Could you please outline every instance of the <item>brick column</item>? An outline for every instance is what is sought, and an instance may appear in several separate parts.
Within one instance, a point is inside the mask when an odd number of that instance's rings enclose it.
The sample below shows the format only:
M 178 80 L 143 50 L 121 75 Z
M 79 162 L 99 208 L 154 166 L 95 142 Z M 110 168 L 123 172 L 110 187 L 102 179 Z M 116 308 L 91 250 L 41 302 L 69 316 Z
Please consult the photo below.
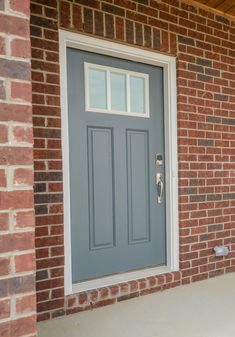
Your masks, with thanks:
M 0 0 L 0 337 L 36 337 L 35 274 L 34 212 L 33 191 L 32 115 L 31 104 L 30 48 L 29 29 L 29 0 Z

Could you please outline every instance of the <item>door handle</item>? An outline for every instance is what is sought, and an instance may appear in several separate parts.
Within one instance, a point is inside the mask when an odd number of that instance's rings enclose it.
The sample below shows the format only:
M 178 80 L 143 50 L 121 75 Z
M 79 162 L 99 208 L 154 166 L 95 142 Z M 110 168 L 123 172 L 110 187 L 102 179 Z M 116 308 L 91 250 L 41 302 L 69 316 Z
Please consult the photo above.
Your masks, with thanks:
M 157 194 L 158 194 L 157 199 L 157 203 L 160 204 L 161 204 L 163 199 L 164 183 L 164 178 L 162 173 L 158 173 L 156 174 L 156 178 Z

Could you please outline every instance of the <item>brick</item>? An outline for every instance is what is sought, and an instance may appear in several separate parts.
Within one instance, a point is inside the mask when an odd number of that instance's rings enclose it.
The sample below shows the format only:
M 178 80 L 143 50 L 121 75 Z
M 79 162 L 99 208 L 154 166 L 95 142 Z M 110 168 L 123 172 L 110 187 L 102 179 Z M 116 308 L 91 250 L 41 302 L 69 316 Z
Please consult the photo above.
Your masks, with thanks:
M 23 255 L 19 255 L 15 256 L 15 269 L 16 273 L 21 272 L 26 272 L 35 270 L 35 259 L 34 254 L 21 254 Z
M 9 317 L 10 315 L 10 300 L 0 300 L 0 319 L 4 319 Z
M 11 325 L 9 321 L 7 322 L 5 322 L 1 323 L 0 321 L 0 325 L 1 337 L 11 337 Z
M 28 169 L 15 169 L 14 171 L 13 184 L 16 186 L 32 186 L 33 184 L 33 171 Z
M 117 298 L 118 303 L 119 302 L 130 299 L 135 298 L 139 296 L 139 293 L 137 292 L 136 292 L 126 295 L 121 296 Z
M 31 112 L 31 107 L 27 105 L 11 104 L 11 105 L 3 103 L 0 102 L 0 115 L 1 121 L 10 121 L 27 122 L 31 122 L 32 117 Z
M 84 9 L 83 13 L 84 17 L 84 31 L 88 33 L 92 33 L 93 31 L 93 11 L 91 9 L 85 8 Z
M 179 36 L 178 39 L 179 43 L 186 44 L 186 45 L 195 46 L 195 42 L 192 38 L 188 38 L 184 36 Z
M 132 10 L 136 10 L 136 4 L 128 0 L 114 0 L 114 4 L 118 6 Z
M 104 17 L 103 13 L 95 11 L 94 18 L 95 29 L 95 33 L 98 35 L 104 35 L 104 24 L 103 15 Z
M 0 99 L 5 100 L 6 98 L 6 93 L 5 82 L 4 81 L 0 81 Z
M 5 192 L 1 192 L 0 190 L 0 195 L 1 209 L 4 210 L 4 209 L 8 210 L 13 209 L 28 208 L 32 208 L 33 206 L 33 202 L 32 191 L 22 190 L 24 191 Z
M 214 95 L 214 99 L 218 101 L 228 101 L 228 96 L 227 95 L 215 94 Z
M 7 186 L 6 177 L 5 170 L 1 169 L 0 170 L 0 187 L 6 187 Z
M 146 26 L 145 24 L 144 29 L 144 46 L 148 47 L 149 48 L 151 47 L 152 41 L 152 31 L 150 26 Z
M 135 23 L 135 40 L 136 44 L 141 45 L 139 46 L 143 45 L 143 28 L 141 24 L 137 23 Z
M 9 279 L 6 279 L 0 280 L 0 298 L 14 295 L 15 294 L 20 294 L 34 291 L 34 276 L 32 275 L 24 275 L 26 276 L 13 277 Z
M 2 77 L 18 79 L 23 80 L 30 80 L 30 69 L 29 64 L 25 62 L 12 60 L 8 60 L 1 58 L 0 61 L 0 76 Z M 0 19 L 1 21 L 1 17 Z
M 30 17 L 32 25 L 46 28 L 54 30 L 58 28 L 57 22 L 56 21 L 49 18 L 41 17 L 35 15 L 31 15 Z
M 45 302 L 38 303 L 37 307 L 37 311 L 40 312 L 44 311 L 49 309 L 50 310 L 59 308 L 64 306 L 64 299 L 56 299 L 54 300 L 53 300 Z
M 14 337 L 19 337 L 24 335 L 28 335 L 34 333 L 36 330 L 36 315 L 32 315 L 34 316 L 24 317 L 26 318 L 20 318 L 12 321 L 11 326 L 11 336 Z
M 122 18 L 118 17 L 115 18 L 116 35 L 116 39 L 119 40 L 123 41 L 124 39 L 124 20 Z
M 61 26 L 65 28 L 69 28 L 71 25 L 71 7 L 70 3 L 63 1 L 61 1 L 60 3 L 61 19 L 61 23 L 60 21 Z
M 0 257 L 0 276 L 4 276 L 9 274 L 10 272 L 10 258 L 8 257 Z M 1 313 L 1 309 L 0 311 Z
M 8 128 L 7 126 L 2 124 L 2 126 L 0 123 L 0 144 L 3 144 L 8 142 Z
M 20 99 L 24 101 L 31 102 L 32 98 L 31 89 L 31 84 L 27 83 L 25 83 L 13 82 L 11 85 L 11 97 L 16 99 Z
M 114 19 L 111 15 L 107 14 L 105 16 L 105 36 L 109 38 L 114 38 Z
M 29 16 L 30 12 L 29 4 L 28 0 L 21 0 L 20 2 L 16 0 L 10 0 L 10 9 L 11 9 L 16 12 L 22 13 L 28 16 Z
M 74 4 L 73 7 L 72 11 L 73 15 L 73 26 L 75 30 L 80 31 L 82 30 L 82 14 L 81 7 Z
M 212 61 L 208 59 L 198 58 L 197 59 L 197 64 L 204 66 L 211 67 L 212 65 Z
M 160 30 L 154 29 L 153 32 L 153 48 L 156 49 L 160 49 L 161 42 L 160 35 Z
M 49 275 L 48 277 L 48 270 L 39 270 L 41 271 L 37 271 L 36 275 L 36 279 L 37 281 L 40 280 L 48 279 Z
M 0 253 L 4 253 L 12 251 L 21 251 L 31 249 L 35 248 L 34 247 L 34 236 L 32 232 L 25 232 L 21 233 L 17 233 L 7 234 L 1 235 L 0 240 L 1 243 L 0 248 Z
M 51 18 L 53 19 L 57 18 L 57 9 L 49 8 L 50 7 L 45 7 L 45 15 L 47 18 Z
M 9 218 L 8 213 L 0 213 L 0 232 L 3 231 L 9 230 L 8 229 L 8 222 Z
M 110 4 L 104 3 L 102 3 L 102 11 L 112 14 L 120 16 L 122 16 L 122 18 L 125 14 L 124 9 L 121 8 Z
M 29 40 L 17 39 L 13 39 L 11 42 L 11 55 L 14 56 L 22 58 L 29 58 L 31 57 L 31 53 L 30 42 Z
M 23 228 L 34 227 L 34 212 L 32 211 L 20 211 L 22 212 L 17 212 L 15 216 L 15 227 L 16 229 Z
M 34 312 L 36 307 L 36 299 L 35 295 L 29 295 L 19 298 L 16 299 L 16 313 L 22 314 L 25 313 Z
M 146 16 L 138 13 L 134 12 L 127 11 L 127 14 L 126 15 L 128 19 L 141 23 L 147 24 L 147 20 Z
M 0 37 L 0 55 L 4 55 L 5 53 L 5 40 L 1 35 Z
M 76 3 L 87 6 L 94 8 L 98 8 L 97 9 L 101 6 L 100 5 L 98 0 L 89 0 L 89 4 L 87 1 L 88 0 L 75 0 Z
M 28 38 L 29 36 L 29 27 L 28 20 L 12 16 L 4 15 L 0 13 L 0 31 L 4 33 L 9 34 L 15 35 Z
M 33 138 L 32 129 L 31 127 L 15 126 L 13 130 L 13 133 L 15 141 L 19 143 L 21 142 L 25 143 L 29 143 L 32 144 L 33 142 Z
M 126 20 L 126 41 L 129 43 L 133 43 L 134 41 L 134 29 L 133 22 L 128 20 Z
M 221 16 L 217 15 L 216 18 L 217 21 L 226 25 L 229 25 L 230 23 L 228 19 L 223 16 Z

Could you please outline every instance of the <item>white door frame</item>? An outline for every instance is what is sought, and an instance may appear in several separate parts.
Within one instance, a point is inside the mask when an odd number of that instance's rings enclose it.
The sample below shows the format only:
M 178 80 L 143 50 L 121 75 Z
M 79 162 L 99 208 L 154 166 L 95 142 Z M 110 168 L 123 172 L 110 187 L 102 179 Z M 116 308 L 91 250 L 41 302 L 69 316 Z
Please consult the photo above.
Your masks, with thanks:
M 109 41 L 66 31 L 59 30 L 60 56 L 60 72 L 62 120 L 62 141 L 63 163 L 64 205 L 64 234 L 65 256 L 65 295 L 69 294 L 106 286 L 132 280 L 179 270 L 179 245 L 178 222 L 178 172 L 177 149 L 177 121 L 176 98 L 176 62 L 175 57 L 173 57 L 154 52 Z M 70 211 L 70 188 L 69 165 L 69 140 L 68 117 L 67 84 L 67 70 L 66 48 L 68 47 L 88 51 L 152 65 L 159 66 L 164 69 L 164 110 L 165 132 L 165 184 L 166 206 L 166 233 L 167 261 L 166 266 L 150 268 L 105 277 L 88 281 L 80 282 L 74 285 L 72 283 L 71 252 L 71 234 Z

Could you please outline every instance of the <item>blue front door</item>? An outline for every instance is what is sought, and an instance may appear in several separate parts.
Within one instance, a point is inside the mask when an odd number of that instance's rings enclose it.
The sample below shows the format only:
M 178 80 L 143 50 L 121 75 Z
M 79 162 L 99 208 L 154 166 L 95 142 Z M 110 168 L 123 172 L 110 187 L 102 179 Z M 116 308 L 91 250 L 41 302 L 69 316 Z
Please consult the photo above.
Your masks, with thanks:
M 159 200 L 161 186 L 156 184 L 157 172 L 164 176 L 164 129 L 163 98 L 163 68 L 68 48 L 67 51 L 69 130 L 70 183 L 71 203 L 72 275 L 73 282 L 160 265 L 166 265 L 166 230 L 164 193 Z

